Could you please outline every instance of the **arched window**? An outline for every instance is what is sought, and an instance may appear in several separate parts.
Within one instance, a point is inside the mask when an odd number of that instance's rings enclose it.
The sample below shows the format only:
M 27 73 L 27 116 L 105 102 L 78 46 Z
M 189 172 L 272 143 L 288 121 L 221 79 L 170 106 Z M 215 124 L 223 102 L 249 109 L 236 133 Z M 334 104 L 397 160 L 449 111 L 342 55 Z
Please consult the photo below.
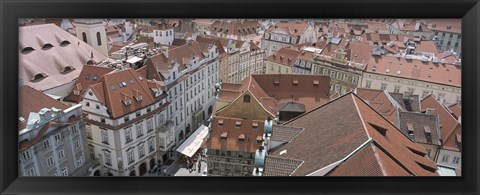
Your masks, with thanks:
M 97 44 L 98 46 L 102 45 L 101 40 L 100 32 L 97 32 L 96 34 L 97 40 Z
M 244 95 L 243 100 L 243 102 L 250 102 L 250 96 L 248 95 Z
M 82 32 L 82 37 L 84 42 L 87 42 L 87 36 L 85 32 Z

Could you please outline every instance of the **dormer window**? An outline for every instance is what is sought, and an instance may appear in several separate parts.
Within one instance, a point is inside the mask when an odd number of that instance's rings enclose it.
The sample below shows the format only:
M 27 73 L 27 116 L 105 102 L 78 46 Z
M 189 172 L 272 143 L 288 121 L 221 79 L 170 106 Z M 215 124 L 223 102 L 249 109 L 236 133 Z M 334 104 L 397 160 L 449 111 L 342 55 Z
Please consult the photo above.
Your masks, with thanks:
M 240 128 L 241 126 L 241 121 L 236 121 L 235 126 L 235 128 Z
M 98 77 L 96 74 L 93 76 L 93 81 L 96 81 Z
M 61 42 L 60 45 L 61 46 L 63 47 L 68 45 L 71 43 L 69 41 L 65 40 Z
M 38 73 L 40 74 L 36 74 L 32 80 L 33 81 L 37 81 L 42 79 L 46 77 L 46 74 L 42 73 Z
M 279 79 L 274 79 L 274 86 L 279 86 Z
M 244 142 L 245 140 L 245 135 L 244 134 L 240 134 L 238 138 L 238 139 L 240 142 Z
M 218 125 L 219 127 L 223 127 L 224 121 L 222 120 L 218 120 Z
M 412 140 L 415 140 L 414 131 L 413 125 L 410 123 L 408 123 L 407 126 L 408 133 L 408 137 Z
M 314 86 L 319 86 L 319 80 L 314 80 L 313 83 Z
M 85 78 L 87 80 L 89 80 L 90 76 L 90 74 L 87 74 Z
M 424 126 L 424 130 L 425 136 L 427 143 L 432 143 L 432 140 L 430 127 L 426 126 Z
M 258 127 L 258 122 L 257 124 L 256 122 L 252 124 L 252 128 L 255 129 L 259 128 Z
M 227 140 L 228 133 L 227 132 L 223 132 L 221 135 L 220 139 L 223 141 Z
M 298 80 L 293 80 L 293 85 L 296 85 L 294 86 L 298 85 Z
M 22 49 L 21 52 L 23 54 L 27 54 L 33 51 L 34 50 L 36 50 L 31 47 L 26 47 Z
M 42 48 L 42 49 L 46 50 L 51 48 L 54 46 L 52 44 L 48 43 L 47 43 L 43 45 Z
M 256 142 L 257 144 L 261 144 L 263 141 L 263 137 L 259 135 L 259 136 L 256 137 Z
M 374 124 L 369 123 L 375 130 L 384 136 L 386 136 L 387 129 Z
M 66 73 L 71 71 L 75 69 L 71 66 L 67 66 L 63 68 L 62 73 Z

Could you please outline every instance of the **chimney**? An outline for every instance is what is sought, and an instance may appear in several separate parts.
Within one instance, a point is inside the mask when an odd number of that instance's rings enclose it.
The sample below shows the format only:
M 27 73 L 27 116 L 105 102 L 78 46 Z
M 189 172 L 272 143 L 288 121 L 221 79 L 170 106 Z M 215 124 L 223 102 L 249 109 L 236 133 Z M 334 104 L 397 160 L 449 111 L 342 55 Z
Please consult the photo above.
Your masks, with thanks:
M 435 109 L 431 108 L 427 108 L 426 110 L 426 114 L 429 115 L 434 115 Z
M 161 49 L 162 54 L 164 54 L 167 59 L 169 58 L 168 53 L 169 48 L 166 46 L 162 46 Z
M 186 40 L 186 41 L 188 45 L 192 45 L 193 41 L 194 40 L 190 37 L 189 36 Z

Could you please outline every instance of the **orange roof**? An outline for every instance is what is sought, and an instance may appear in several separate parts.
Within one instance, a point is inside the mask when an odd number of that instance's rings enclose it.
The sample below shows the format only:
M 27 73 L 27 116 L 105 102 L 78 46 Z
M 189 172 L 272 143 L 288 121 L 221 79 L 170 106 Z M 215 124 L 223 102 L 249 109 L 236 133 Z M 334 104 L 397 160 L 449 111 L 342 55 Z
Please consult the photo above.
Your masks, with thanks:
M 455 33 L 461 34 L 461 19 L 425 19 L 425 22 L 429 25 L 431 30 L 438 31 Z
M 266 60 L 288 66 L 292 66 L 294 65 L 296 60 L 300 53 L 300 51 L 294 49 L 288 48 L 281 48 L 281 49 L 276 52 L 276 53 L 269 56 L 264 60 Z
M 435 54 L 439 52 L 436 45 L 434 41 L 431 41 L 423 40 L 416 44 L 416 51 L 425 52 L 433 53 Z
M 256 120 L 247 120 L 235 118 L 230 118 L 215 116 L 213 116 L 210 135 L 205 144 L 205 147 L 211 149 L 218 149 L 230 151 L 241 151 L 253 153 L 258 149 L 261 144 L 257 142 L 257 137 L 263 135 L 264 121 Z M 255 128 L 253 127 L 255 122 L 258 126 Z M 222 140 L 221 138 L 225 138 L 226 136 L 226 140 Z M 237 125 L 240 124 L 240 127 Z
M 458 119 L 460 117 L 461 117 L 462 114 L 461 107 L 458 103 L 455 103 L 449 106 L 448 107 L 451 113 L 454 117 Z
M 103 75 L 101 82 L 90 86 L 90 88 L 102 104 L 107 107 L 108 111 L 111 112 L 111 117 L 116 118 L 135 111 L 141 108 L 154 104 L 157 100 L 154 96 L 152 91 L 149 87 L 146 79 L 144 78 L 140 79 L 140 75 L 132 69 L 128 69 L 109 74 Z M 140 101 L 135 99 L 138 90 L 142 97 Z M 131 104 L 127 106 L 123 100 L 126 100 L 131 99 Z
M 343 39 L 342 39 L 340 43 L 338 45 L 331 43 L 330 43 L 322 50 L 321 54 L 324 55 L 329 56 L 333 56 L 336 50 L 339 49 L 343 49 L 347 54 L 347 60 L 352 61 L 358 63 L 365 64 L 371 59 L 372 55 L 373 46 L 368 44 L 356 42 L 350 42 Z
M 43 108 L 50 108 L 54 107 L 58 109 L 62 109 L 63 110 L 69 108 L 69 107 L 50 97 L 41 92 L 36 90 L 28 85 L 18 87 L 18 111 L 19 117 L 23 117 L 25 119 L 23 122 L 19 121 L 18 126 L 19 130 L 25 129 L 27 124 L 30 112 L 39 112 Z
M 83 100 L 84 94 L 89 86 L 97 83 L 100 82 L 102 76 L 109 73 L 113 72 L 116 70 L 114 68 L 104 67 L 95 66 L 91 65 L 84 65 L 81 72 L 75 83 L 75 85 L 80 87 L 79 95 L 75 95 L 75 89 L 67 96 L 64 99 L 64 101 L 78 103 Z
M 267 31 L 272 32 L 276 31 L 277 29 L 281 29 L 290 35 L 301 36 L 303 35 L 306 30 L 310 25 L 304 21 L 296 21 L 291 20 L 287 21 L 282 21 L 275 24 L 269 27 Z
M 423 81 L 452 86 L 461 87 L 461 67 L 453 65 L 419 61 L 421 60 L 410 60 L 403 58 L 399 58 L 391 56 L 383 56 L 381 57 L 372 57 L 367 67 L 366 72 L 370 73 L 390 76 Z M 374 66 L 376 70 L 372 70 Z
M 256 29 L 261 27 L 260 23 L 259 22 L 254 20 L 238 21 L 239 20 L 231 21 L 223 21 L 217 20 L 211 24 L 209 30 L 213 33 L 215 34 L 219 32 L 220 33 L 227 35 L 242 36 L 252 35 L 256 35 Z
M 457 127 L 458 123 L 458 122 L 450 113 L 445 107 L 438 102 L 434 95 L 431 94 L 422 99 L 421 103 L 422 111 L 426 111 L 428 107 L 434 109 L 434 113 L 439 116 L 440 129 L 441 133 L 442 144 L 446 144 L 445 143 L 453 133 Z
M 348 157 L 344 163 L 351 163 L 363 166 L 349 166 L 355 169 L 368 169 L 357 173 L 361 175 L 372 175 L 381 174 L 378 172 L 373 172 L 380 166 L 369 166 L 375 163 L 366 162 L 364 157 L 355 159 L 355 155 L 367 155 L 370 159 L 382 164 L 381 169 L 383 175 L 406 175 L 433 176 L 438 175 L 435 171 L 437 167 L 434 162 L 427 158 L 425 149 L 412 142 L 409 138 L 404 135 L 394 126 L 353 93 L 349 93 L 339 98 L 323 105 L 292 120 L 283 125 L 290 126 L 303 127 L 304 129 L 300 134 L 289 143 L 275 151 L 270 155 L 300 160 L 305 161 L 292 175 L 299 176 L 303 176 L 314 172 L 346 157 L 362 145 L 367 144 L 352 156 Z M 364 150 L 368 147 L 373 144 L 372 151 Z M 279 154 L 284 150 L 288 151 L 283 154 Z M 338 116 L 342 116 L 342 120 L 338 120 Z M 266 164 L 264 169 L 268 169 L 268 164 Z

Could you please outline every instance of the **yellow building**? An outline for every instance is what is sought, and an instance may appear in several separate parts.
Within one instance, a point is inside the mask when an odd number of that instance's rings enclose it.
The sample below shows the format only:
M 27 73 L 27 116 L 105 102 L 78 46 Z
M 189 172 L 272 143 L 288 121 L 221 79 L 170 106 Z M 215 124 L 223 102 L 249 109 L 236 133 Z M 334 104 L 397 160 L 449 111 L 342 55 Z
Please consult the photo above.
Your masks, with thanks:
M 282 48 L 277 52 L 269 56 L 265 59 L 266 69 L 266 74 L 292 74 L 292 69 L 297 57 L 299 56 L 300 52 L 294 49 L 288 48 Z

